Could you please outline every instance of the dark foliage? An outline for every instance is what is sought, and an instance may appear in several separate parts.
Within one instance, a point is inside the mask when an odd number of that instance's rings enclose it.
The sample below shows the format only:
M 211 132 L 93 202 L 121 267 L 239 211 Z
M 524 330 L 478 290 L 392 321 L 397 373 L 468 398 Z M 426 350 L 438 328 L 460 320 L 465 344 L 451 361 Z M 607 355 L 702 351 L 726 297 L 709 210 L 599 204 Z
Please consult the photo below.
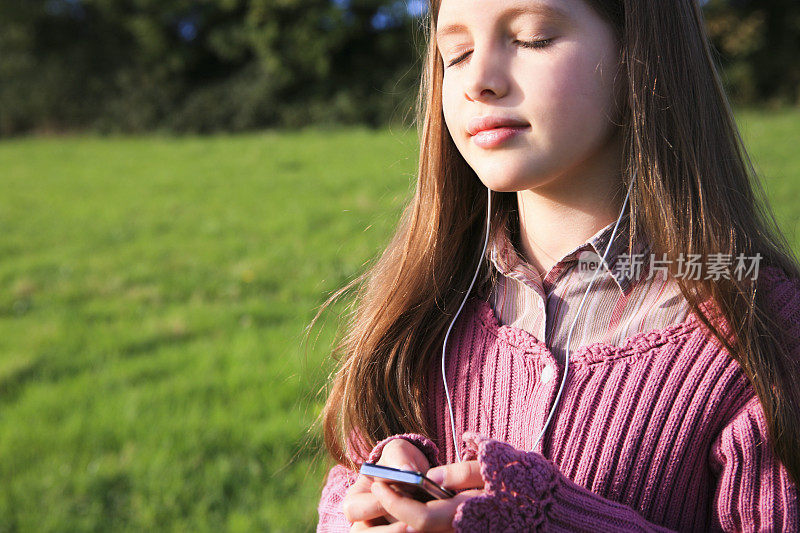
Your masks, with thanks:
M 378 126 L 393 122 L 409 123 L 419 72 L 419 18 L 411 13 L 408 0 L 0 0 L 0 135 L 90 130 L 105 132 L 139 132 L 161 130 L 176 132 L 238 131 L 270 127 L 296 127 L 312 124 L 362 124 Z M 794 56 L 800 48 L 800 4 L 795 0 L 712 0 L 706 7 L 709 29 L 726 71 L 726 81 L 737 102 L 800 103 L 800 65 Z

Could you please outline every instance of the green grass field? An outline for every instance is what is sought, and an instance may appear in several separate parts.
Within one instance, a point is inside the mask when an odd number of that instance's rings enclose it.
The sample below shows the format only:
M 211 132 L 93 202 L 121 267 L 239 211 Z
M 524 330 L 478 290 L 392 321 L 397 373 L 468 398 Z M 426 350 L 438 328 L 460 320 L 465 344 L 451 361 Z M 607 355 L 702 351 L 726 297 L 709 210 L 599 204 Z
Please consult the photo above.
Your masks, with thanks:
M 345 302 L 334 307 L 307 353 L 301 346 L 303 329 L 327 294 L 357 275 L 384 245 L 413 186 L 417 149 L 416 132 L 349 129 L 197 138 L 74 138 L 20 139 L 0 143 L 0 531 L 108 531 L 152 529 L 170 531 L 310 531 L 315 527 L 317 502 L 326 466 L 314 456 L 321 439 L 307 430 L 323 402 L 317 394 L 331 367 L 325 357 Z M 739 120 L 757 166 L 762 171 L 779 220 L 797 250 L 800 208 L 800 110 L 786 112 L 741 112 Z

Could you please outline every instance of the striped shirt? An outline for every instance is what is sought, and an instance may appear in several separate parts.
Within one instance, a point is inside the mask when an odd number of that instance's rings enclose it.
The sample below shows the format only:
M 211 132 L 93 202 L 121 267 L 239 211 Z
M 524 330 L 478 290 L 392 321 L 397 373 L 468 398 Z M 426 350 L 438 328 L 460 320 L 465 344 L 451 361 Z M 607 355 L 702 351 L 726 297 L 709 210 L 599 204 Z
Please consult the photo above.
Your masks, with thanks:
M 599 231 L 585 242 L 561 258 L 542 279 L 538 271 L 521 257 L 507 233 L 501 231 L 499 240 L 491 243 L 489 258 L 499 273 L 489 295 L 489 302 L 500 323 L 524 329 L 546 344 L 558 361 L 563 364 L 568 333 L 584 294 L 606 249 L 615 221 Z M 675 280 L 649 268 L 651 256 L 649 245 L 640 238 L 634 244 L 633 254 L 628 251 L 629 214 L 625 213 L 604 262 L 608 268 L 601 269 L 585 302 L 570 339 L 570 352 L 583 345 L 599 342 L 620 346 L 625 339 L 639 332 L 649 331 L 684 321 L 690 311 L 689 305 L 681 293 Z

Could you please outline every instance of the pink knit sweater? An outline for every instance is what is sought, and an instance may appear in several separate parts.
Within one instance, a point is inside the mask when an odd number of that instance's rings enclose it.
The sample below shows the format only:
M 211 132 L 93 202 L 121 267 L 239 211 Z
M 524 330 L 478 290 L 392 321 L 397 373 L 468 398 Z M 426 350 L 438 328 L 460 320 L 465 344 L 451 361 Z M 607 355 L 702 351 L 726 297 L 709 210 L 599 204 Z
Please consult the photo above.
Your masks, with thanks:
M 599 343 L 581 346 L 570 355 L 570 368 L 562 398 L 549 429 L 535 451 L 528 451 L 543 425 L 556 394 L 563 371 L 545 345 L 523 329 L 500 324 L 488 302 L 472 298 L 455 325 L 448 345 L 447 374 L 455 411 L 457 435 L 462 435 L 464 458 L 479 460 L 487 493 L 461 503 L 453 524 L 456 531 L 755 531 L 800 531 L 800 506 L 798 490 L 770 449 L 765 417 L 752 387 L 740 366 L 692 313 L 681 323 L 629 337 L 620 347 Z M 432 441 L 421 435 L 398 435 L 380 442 L 371 452 L 369 460 L 378 459 L 386 441 L 403 437 L 415 443 L 427 454 L 432 466 L 456 461 L 439 365 L 434 365 L 429 375 L 429 418 L 434 433 Z M 791 351 L 800 357 L 800 280 L 787 278 L 780 269 L 763 268 L 758 283 L 789 338 Z M 319 503 L 319 531 L 348 531 L 351 525 L 343 515 L 341 501 L 358 474 L 338 465 L 331 469 Z

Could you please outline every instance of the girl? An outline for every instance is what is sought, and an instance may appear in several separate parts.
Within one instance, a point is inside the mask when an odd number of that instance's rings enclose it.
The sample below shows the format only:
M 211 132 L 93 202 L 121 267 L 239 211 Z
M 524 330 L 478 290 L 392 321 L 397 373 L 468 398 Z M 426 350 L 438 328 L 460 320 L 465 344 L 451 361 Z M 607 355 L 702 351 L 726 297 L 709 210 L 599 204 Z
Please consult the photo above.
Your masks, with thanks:
M 800 271 L 784 237 L 778 231 L 740 137 L 711 56 L 700 9 L 693 0 L 431 0 L 425 75 L 420 93 L 420 159 L 417 189 L 388 248 L 374 267 L 331 297 L 325 306 L 355 284 L 361 287 L 345 339 L 335 350 L 342 358 L 323 414 L 325 443 L 335 461 L 319 501 L 319 531 L 433 531 L 800 530 L 797 482 L 800 475 Z M 364 460 L 421 471 L 459 493 L 452 499 L 421 503 L 357 474 Z

